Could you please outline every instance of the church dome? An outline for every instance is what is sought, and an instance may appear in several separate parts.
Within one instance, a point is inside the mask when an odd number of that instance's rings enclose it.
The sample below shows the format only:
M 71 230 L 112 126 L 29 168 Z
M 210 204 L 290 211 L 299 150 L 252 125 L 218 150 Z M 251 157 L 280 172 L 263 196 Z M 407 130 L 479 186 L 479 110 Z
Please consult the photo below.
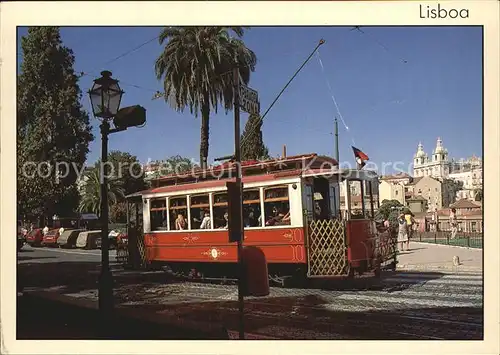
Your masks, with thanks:
M 447 152 L 443 145 L 441 138 L 438 138 L 437 141 L 436 147 L 434 151 L 435 154 L 439 154 Z
M 422 143 L 420 142 L 418 146 L 417 151 L 415 155 L 415 158 L 425 158 L 426 156 L 425 152 L 424 152 Z

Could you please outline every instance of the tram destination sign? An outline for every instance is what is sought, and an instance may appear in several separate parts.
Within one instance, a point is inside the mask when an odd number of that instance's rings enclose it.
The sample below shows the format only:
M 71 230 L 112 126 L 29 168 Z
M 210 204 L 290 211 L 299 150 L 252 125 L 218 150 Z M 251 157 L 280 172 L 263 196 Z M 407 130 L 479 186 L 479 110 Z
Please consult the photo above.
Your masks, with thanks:
M 239 95 L 240 107 L 246 112 L 250 114 L 259 115 L 260 111 L 260 104 L 258 98 L 258 91 L 254 90 L 243 84 L 240 84 L 240 90 Z

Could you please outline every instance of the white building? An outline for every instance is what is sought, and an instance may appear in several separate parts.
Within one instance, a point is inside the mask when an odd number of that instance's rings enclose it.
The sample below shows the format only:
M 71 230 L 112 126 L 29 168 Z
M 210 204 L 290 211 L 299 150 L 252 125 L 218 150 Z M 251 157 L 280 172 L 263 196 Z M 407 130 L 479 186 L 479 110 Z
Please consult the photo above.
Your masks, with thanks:
M 458 200 L 462 199 L 475 200 L 479 191 L 482 190 L 482 181 L 483 175 L 482 162 L 480 158 L 474 156 L 466 160 L 461 160 L 457 163 L 453 164 L 454 170 L 450 173 L 449 177 L 454 180 L 459 182 L 462 185 L 456 196 Z
M 417 178 L 426 176 L 436 178 L 441 181 L 448 179 L 457 182 L 463 186 L 456 192 L 456 199 L 467 199 L 474 200 L 479 190 L 482 190 L 482 162 L 480 158 L 474 156 L 466 160 L 461 158 L 459 161 L 452 160 L 448 160 L 448 151 L 444 148 L 442 140 L 438 137 L 435 149 L 433 151 L 431 157 L 426 154 L 421 143 L 417 146 L 417 151 L 414 157 L 413 175 Z M 450 185 L 450 191 L 456 188 Z
M 444 147 L 441 138 L 438 138 L 435 149 L 434 149 L 430 158 L 424 151 L 422 143 L 419 143 L 416 154 L 414 155 L 413 174 L 414 177 L 422 177 L 426 176 L 438 178 L 447 178 L 451 170 L 451 163 L 448 159 L 448 151 Z

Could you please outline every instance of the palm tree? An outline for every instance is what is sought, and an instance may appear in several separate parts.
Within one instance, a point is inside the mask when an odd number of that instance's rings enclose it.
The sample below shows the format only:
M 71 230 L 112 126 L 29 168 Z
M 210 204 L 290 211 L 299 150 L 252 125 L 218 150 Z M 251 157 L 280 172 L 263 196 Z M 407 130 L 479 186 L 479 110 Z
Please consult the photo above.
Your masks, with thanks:
M 209 120 L 211 108 L 217 113 L 219 103 L 228 111 L 233 107 L 232 69 L 238 65 L 241 80 L 247 85 L 250 79 L 250 73 L 254 71 L 257 60 L 254 52 L 247 48 L 241 39 L 244 33 L 244 27 L 213 27 L 167 27 L 163 29 L 159 37 L 160 45 L 168 41 L 155 64 L 155 70 L 158 80 L 163 80 L 165 100 L 176 110 L 181 112 L 188 106 L 192 115 L 198 116 L 198 112 L 201 111 L 200 163 L 202 168 L 206 168 L 209 144 Z M 229 36 L 231 31 L 236 37 Z
M 89 212 L 94 213 L 100 216 L 101 193 L 100 172 L 98 168 L 92 168 L 86 175 L 86 179 L 82 198 L 78 207 L 79 212 Z M 117 180 L 108 179 L 108 203 L 110 206 L 116 204 L 120 199 L 124 198 L 124 189 L 122 188 Z

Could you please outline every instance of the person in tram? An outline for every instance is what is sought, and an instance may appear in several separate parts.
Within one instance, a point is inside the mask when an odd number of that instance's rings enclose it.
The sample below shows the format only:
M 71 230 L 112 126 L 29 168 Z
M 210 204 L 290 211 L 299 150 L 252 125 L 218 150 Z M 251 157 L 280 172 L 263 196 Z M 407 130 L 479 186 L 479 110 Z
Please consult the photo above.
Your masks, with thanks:
M 256 217 L 255 216 L 255 212 L 253 208 L 250 208 L 246 214 L 246 216 L 244 219 L 244 223 L 245 227 L 254 227 L 258 226 L 258 221 Z
M 175 222 L 176 231 L 177 230 L 185 230 L 187 227 L 187 222 L 183 215 L 182 214 L 178 214 L 177 218 Z
M 322 213 L 321 207 L 318 201 L 315 201 L 314 204 L 314 211 L 315 217 L 316 219 L 320 219 L 321 217 L 321 211 Z
M 225 226 L 223 227 L 224 229 L 228 229 L 228 213 L 227 210 L 224 214 Z
M 266 222 L 266 225 L 269 226 L 284 224 L 285 224 L 289 223 L 290 219 L 290 211 L 285 214 L 283 212 L 279 211 L 277 207 L 273 207 L 272 214 L 271 218 Z
M 211 227 L 211 222 L 210 213 L 207 211 L 205 211 L 204 216 L 201 223 L 200 228 L 201 229 L 210 229 Z

